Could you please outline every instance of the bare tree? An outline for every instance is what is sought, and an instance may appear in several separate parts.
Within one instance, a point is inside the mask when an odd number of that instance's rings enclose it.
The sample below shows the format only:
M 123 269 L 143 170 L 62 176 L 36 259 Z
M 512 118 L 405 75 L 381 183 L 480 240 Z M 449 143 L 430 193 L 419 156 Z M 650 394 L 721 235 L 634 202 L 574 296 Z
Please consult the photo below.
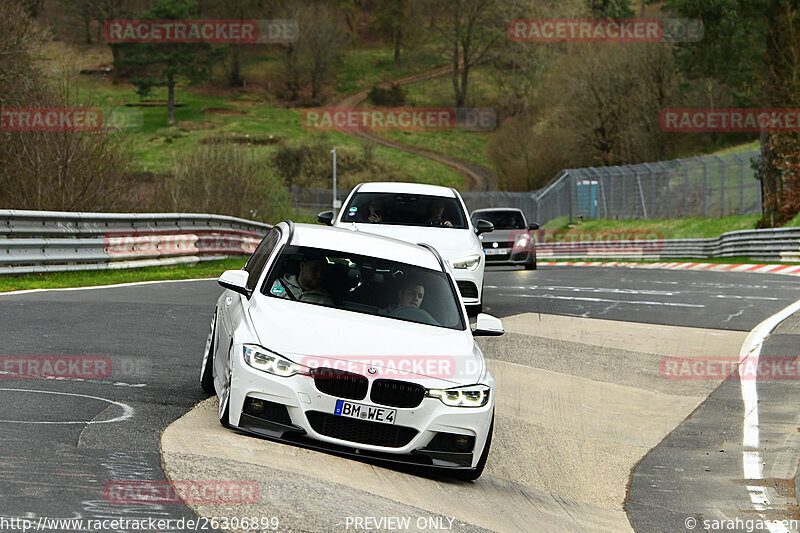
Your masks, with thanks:
M 438 36 L 453 65 L 452 80 L 456 107 L 466 106 L 469 84 L 469 75 L 472 68 L 486 58 L 495 45 L 502 39 L 507 37 L 508 12 L 505 8 L 507 3 L 502 0 L 426 0 L 431 26 Z

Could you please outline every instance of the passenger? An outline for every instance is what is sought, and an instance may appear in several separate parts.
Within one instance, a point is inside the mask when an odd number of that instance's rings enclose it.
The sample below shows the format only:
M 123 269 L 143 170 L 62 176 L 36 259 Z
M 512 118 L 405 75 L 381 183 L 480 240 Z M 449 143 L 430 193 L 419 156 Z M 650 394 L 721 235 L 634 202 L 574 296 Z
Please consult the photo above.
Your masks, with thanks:
M 438 225 L 446 227 L 453 227 L 452 222 L 443 219 L 445 208 L 443 200 L 439 199 L 434 199 L 429 202 L 427 213 L 425 219 L 427 225 Z
M 390 312 L 402 307 L 408 307 L 419 308 L 424 298 L 425 292 L 425 287 L 421 282 L 414 280 L 406 280 L 401 288 L 398 292 L 398 302 L 389 306 L 383 312 Z
M 329 273 L 329 266 L 325 257 L 312 257 L 304 260 L 300 265 L 300 270 L 298 274 L 285 274 L 277 279 L 273 284 L 270 293 L 278 297 L 304 302 L 320 304 L 330 306 L 334 305 L 330 293 L 323 287 Z

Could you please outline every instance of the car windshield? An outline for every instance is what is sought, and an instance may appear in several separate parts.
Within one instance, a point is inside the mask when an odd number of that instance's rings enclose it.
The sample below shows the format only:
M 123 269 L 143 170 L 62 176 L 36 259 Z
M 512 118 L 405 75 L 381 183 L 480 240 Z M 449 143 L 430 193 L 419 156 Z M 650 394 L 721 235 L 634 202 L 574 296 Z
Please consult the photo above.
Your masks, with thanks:
M 386 193 L 355 193 L 345 208 L 342 220 L 348 222 L 448 228 L 467 229 L 467 221 L 460 202 L 455 198 L 414 194 Z
M 525 229 L 525 222 L 520 212 L 513 210 L 494 210 L 490 211 L 484 211 L 473 213 L 471 217 L 474 226 L 478 220 L 482 219 L 492 223 L 496 230 Z
M 262 288 L 262 293 L 273 298 L 278 298 L 400 320 L 459 330 L 466 328 L 457 294 L 446 273 L 390 260 L 338 251 L 296 246 L 289 246 L 283 249 Z

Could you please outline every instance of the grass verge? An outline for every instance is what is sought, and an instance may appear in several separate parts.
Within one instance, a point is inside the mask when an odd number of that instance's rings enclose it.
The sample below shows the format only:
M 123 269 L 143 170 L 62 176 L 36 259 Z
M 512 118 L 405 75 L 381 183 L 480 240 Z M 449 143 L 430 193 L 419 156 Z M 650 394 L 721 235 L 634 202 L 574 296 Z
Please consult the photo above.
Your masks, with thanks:
M 669 239 L 694 238 L 710 238 L 717 237 L 726 232 L 749 229 L 753 229 L 759 215 L 746 215 L 717 218 L 689 217 L 677 219 L 651 220 L 617 220 L 595 219 L 569 224 L 567 217 L 560 217 L 545 224 L 543 228 L 559 235 L 575 235 L 633 231 L 644 233 L 655 234 L 662 238 Z
M 217 261 L 210 261 L 191 264 L 160 267 L 150 267 L 134 269 L 75 272 L 57 272 L 0 276 L 0 292 L 35 289 L 81 287 L 148 281 L 176 280 L 202 278 L 217 278 L 224 270 L 241 269 L 246 261 L 246 257 L 238 257 Z

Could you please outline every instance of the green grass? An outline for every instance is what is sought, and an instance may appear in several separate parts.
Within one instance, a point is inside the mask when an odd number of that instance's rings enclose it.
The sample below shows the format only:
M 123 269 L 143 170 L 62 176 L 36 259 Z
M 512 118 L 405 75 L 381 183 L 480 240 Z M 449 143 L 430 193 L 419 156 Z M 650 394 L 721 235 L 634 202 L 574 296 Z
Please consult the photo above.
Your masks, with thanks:
M 707 238 L 716 237 L 726 232 L 753 228 L 760 216 L 754 215 L 745 216 L 733 216 L 721 218 L 711 218 L 689 217 L 677 219 L 653 220 L 610 220 L 600 219 L 578 222 L 576 221 L 570 229 L 567 217 L 560 217 L 545 224 L 542 228 L 561 234 L 594 234 L 606 232 L 616 232 L 633 231 L 651 234 L 656 234 L 663 238 L 669 239 L 692 238 Z
M 440 54 L 430 49 L 423 49 L 410 53 L 403 51 L 401 55 L 401 64 L 395 69 L 393 48 L 362 48 L 349 51 L 343 59 L 342 64 L 337 70 L 336 89 L 339 94 L 348 94 L 384 81 L 385 77 L 396 78 L 430 69 L 447 63 L 447 59 Z
M 224 270 L 240 269 L 245 265 L 246 258 L 240 257 L 216 261 L 201 262 L 194 264 L 119 270 L 112 270 L 77 272 L 59 272 L 35 274 L 11 275 L 0 276 L 0 292 L 31 289 L 81 287 L 147 281 L 173 280 L 203 278 L 217 278 Z
M 252 139 L 276 142 L 308 141 L 319 132 L 303 128 L 300 110 L 275 107 L 268 102 L 241 97 L 231 98 L 206 94 L 199 90 L 181 87 L 176 90 L 176 101 L 186 105 L 175 109 L 175 125 L 168 126 L 166 107 L 124 108 L 124 103 L 140 101 L 132 86 L 119 85 L 103 82 L 82 80 L 83 90 L 92 93 L 98 106 L 115 107 L 124 113 L 139 114 L 142 126 L 127 131 L 135 157 L 134 164 L 140 171 L 165 172 L 173 168 L 174 155 L 192 149 L 207 137 L 248 136 Z M 375 152 L 376 157 L 405 172 L 411 181 L 456 187 L 463 186 L 463 178 L 454 170 L 442 164 L 403 151 L 377 145 Z M 362 148 L 362 142 L 340 132 L 325 132 L 336 146 Z M 277 144 L 253 145 L 254 150 L 269 154 L 275 152 Z M 149 99 L 166 100 L 166 89 L 153 90 Z M 207 111 L 211 109 L 225 109 L 243 114 L 223 114 Z

